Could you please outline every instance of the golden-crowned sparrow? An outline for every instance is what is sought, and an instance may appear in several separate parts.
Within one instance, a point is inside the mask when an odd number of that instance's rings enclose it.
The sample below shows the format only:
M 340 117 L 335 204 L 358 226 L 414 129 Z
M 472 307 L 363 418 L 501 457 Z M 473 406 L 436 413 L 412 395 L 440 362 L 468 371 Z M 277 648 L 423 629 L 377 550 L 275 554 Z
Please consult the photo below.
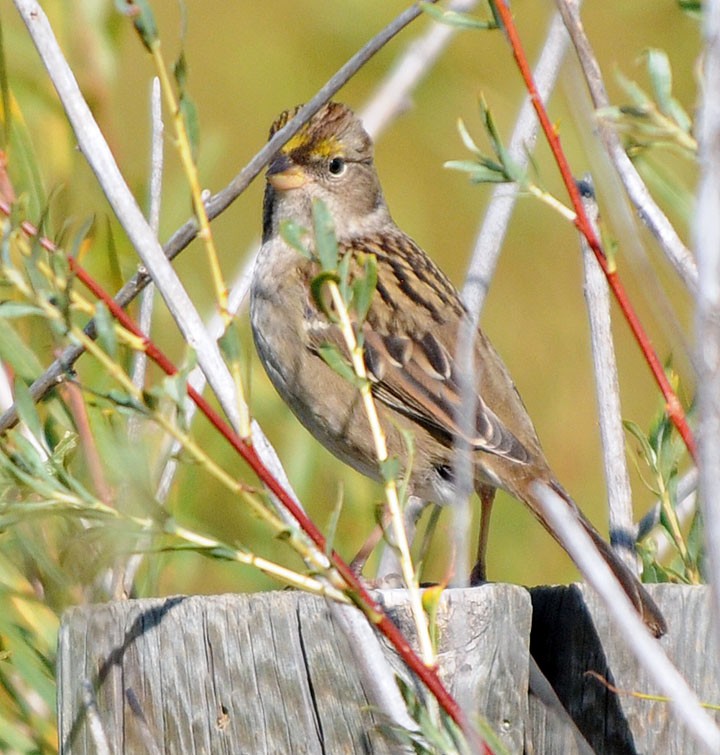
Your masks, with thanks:
M 269 165 L 263 211 L 263 240 L 251 287 L 251 322 L 257 351 L 274 386 L 305 427 L 339 458 L 372 479 L 380 477 L 373 441 L 358 389 L 328 365 L 319 352 L 324 344 L 345 348 L 339 328 L 317 304 L 310 286 L 320 270 L 317 262 L 299 252 L 281 236 L 282 221 L 291 221 L 307 230 L 313 228 L 313 201 L 322 200 L 332 217 L 340 254 L 376 256 L 377 285 L 362 329 L 365 361 L 390 453 L 405 462 L 408 448 L 402 431 L 413 431 L 414 451 L 410 481 L 411 493 L 427 501 L 450 504 L 453 499 L 453 449 L 456 438 L 463 437 L 473 453 L 475 485 L 489 513 L 490 491 L 501 487 L 526 504 L 552 534 L 533 489 L 533 483 L 544 483 L 563 498 L 590 535 L 651 631 L 658 636 L 666 631 L 664 619 L 650 597 L 557 482 L 543 454 L 534 428 L 506 367 L 482 330 L 478 330 L 474 348 L 477 400 L 474 427 L 468 435 L 457 423 L 462 383 L 455 357 L 459 333 L 468 315 L 455 287 L 421 248 L 392 222 L 373 162 L 373 145 L 359 120 L 347 106 L 329 102 L 280 151 Z M 297 109 L 283 113 L 271 127 L 271 136 L 295 115 Z

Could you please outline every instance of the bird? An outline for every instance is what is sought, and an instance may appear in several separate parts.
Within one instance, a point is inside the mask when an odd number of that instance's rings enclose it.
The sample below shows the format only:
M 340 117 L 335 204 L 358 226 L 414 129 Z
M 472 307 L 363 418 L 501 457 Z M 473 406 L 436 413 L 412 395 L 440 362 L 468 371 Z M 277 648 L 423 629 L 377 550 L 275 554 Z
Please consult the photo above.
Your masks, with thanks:
M 250 293 L 250 321 L 256 351 L 275 389 L 306 429 L 338 458 L 369 478 L 382 479 L 375 448 L 358 387 L 322 358 L 326 346 L 348 355 L 341 329 L 314 292 L 313 283 L 322 271 L 316 255 L 302 254 L 287 238 L 288 222 L 312 235 L 314 207 L 321 202 L 331 218 L 340 256 L 347 257 L 350 275 L 361 276 L 362 260 L 374 257 L 377 280 L 364 320 L 354 323 L 362 344 L 366 370 L 390 455 L 398 459 L 409 481 L 409 492 L 422 500 L 451 505 L 457 496 L 453 458 L 459 440 L 471 456 L 474 486 L 482 502 L 480 544 L 474 577 L 485 578 L 484 555 L 494 490 L 501 488 L 526 505 L 556 540 L 561 541 L 544 515 L 537 488 L 543 485 L 557 493 L 590 536 L 652 634 L 658 637 L 668 631 L 662 614 L 631 570 L 621 561 L 557 480 L 542 450 L 537 433 L 506 366 L 481 327 L 474 328 L 474 416 L 460 420 L 464 381 L 458 358 L 458 342 L 471 317 L 457 289 L 425 251 L 392 220 L 374 162 L 373 143 L 357 115 L 347 105 L 330 100 L 269 161 L 263 200 L 262 241 L 253 272 Z M 283 112 L 271 125 L 270 138 L 299 112 L 300 106 Z M 408 451 L 407 432 L 412 434 L 412 450 Z

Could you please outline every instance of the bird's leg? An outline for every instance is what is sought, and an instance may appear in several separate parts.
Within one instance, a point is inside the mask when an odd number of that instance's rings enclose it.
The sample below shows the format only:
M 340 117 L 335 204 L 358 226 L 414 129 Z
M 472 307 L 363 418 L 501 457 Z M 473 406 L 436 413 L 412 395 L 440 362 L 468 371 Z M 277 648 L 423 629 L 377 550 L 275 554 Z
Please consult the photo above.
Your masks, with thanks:
M 402 573 L 394 540 L 394 535 L 389 517 L 382 522 L 386 529 L 388 542 L 381 556 L 377 574 L 377 579 L 383 579 L 389 576 Z M 404 525 L 408 543 L 412 545 L 415 535 L 417 522 L 428 503 L 416 496 L 409 495 L 404 511 Z
M 471 586 L 476 586 L 486 582 L 486 554 L 489 535 L 490 520 L 495 494 L 495 488 L 485 485 L 481 485 L 478 491 L 481 504 L 481 516 L 476 563 L 471 572 L 469 582 Z
M 382 510 L 381 520 L 374 528 L 357 553 L 350 563 L 350 568 L 356 576 L 360 575 L 370 555 L 382 538 L 386 527 L 389 522 L 390 516 L 386 505 Z
M 355 574 L 359 576 L 372 552 L 384 536 L 391 524 L 391 517 L 386 505 L 383 509 L 380 521 L 375 527 L 351 562 L 350 567 Z M 427 503 L 416 496 L 409 496 L 404 513 L 404 524 L 409 544 L 413 541 L 417 522 Z M 381 557 L 376 579 L 381 580 L 391 574 L 400 574 L 400 568 L 395 549 L 389 542 Z

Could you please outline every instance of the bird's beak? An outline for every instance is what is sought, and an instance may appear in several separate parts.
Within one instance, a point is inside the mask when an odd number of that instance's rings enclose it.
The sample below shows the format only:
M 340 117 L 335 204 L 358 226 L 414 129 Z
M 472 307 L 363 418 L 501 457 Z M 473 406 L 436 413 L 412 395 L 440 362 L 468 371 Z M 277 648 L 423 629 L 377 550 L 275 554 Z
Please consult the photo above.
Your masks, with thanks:
M 280 153 L 270 163 L 266 176 L 268 181 L 274 189 L 281 191 L 286 191 L 302 187 L 308 181 L 308 176 L 302 168 L 293 162 L 287 155 Z

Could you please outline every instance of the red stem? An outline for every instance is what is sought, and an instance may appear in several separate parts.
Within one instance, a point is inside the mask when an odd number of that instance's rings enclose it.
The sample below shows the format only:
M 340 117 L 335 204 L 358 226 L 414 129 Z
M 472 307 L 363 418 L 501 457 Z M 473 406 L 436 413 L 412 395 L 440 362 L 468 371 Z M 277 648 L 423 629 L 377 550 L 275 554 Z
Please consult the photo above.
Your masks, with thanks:
M 357 602 L 362 608 L 366 616 L 389 641 L 409 668 L 418 676 L 435 697 L 442 708 L 464 732 L 474 749 L 486 755 L 493 755 L 491 748 L 483 741 L 467 719 L 459 705 L 442 683 L 435 669 L 427 667 L 413 650 L 404 636 L 374 599 L 345 561 L 333 550 L 329 557 L 333 565 L 356 595 Z M 317 527 L 297 505 L 263 463 L 250 443 L 242 439 L 192 386 L 187 385 L 188 395 L 216 429 L 245 460 L 260 479 L 297 521 L 305 533 L 323 553 L 326 549 L 326 539 Z M 168 375 L 175 375 L 178 370 L 168 358 L 139 328 L 133 320 L 72 256 L 67 256 L 70 269 L 77 277 L 99 300 L 103 301 L 118 322 L 142 342 L 147 355 Z M 55 253 L 59 251 L 53 242 L 39 234 L 36 228 L 25 220 L 21 225 L 24 234 L 37 238 L 41 246 L 49 252 Z M 0 198 L 0 210 L 9 217 L 10 207 Z
M 693 460 L 697 464 L 697 451 L 694 437 L 688 425 L 683 408 L 641 323 L 629 299 L 626 291 L 616 271 L 610 269 L 602 246 L 589 220 L 581 199 L 580 193 L 561 145 L 559 136 L 552 124 L 539 94 L 526 56 L 510 11 L 505 0 L 495 0 L 495 5 L 503 24 L 514 56 L 542 128 L 557 164 L 576 215 L 575 225 L 585 237 L 604 273 L 611 289 L 665 399 L 667 413 L 683 440 Z

